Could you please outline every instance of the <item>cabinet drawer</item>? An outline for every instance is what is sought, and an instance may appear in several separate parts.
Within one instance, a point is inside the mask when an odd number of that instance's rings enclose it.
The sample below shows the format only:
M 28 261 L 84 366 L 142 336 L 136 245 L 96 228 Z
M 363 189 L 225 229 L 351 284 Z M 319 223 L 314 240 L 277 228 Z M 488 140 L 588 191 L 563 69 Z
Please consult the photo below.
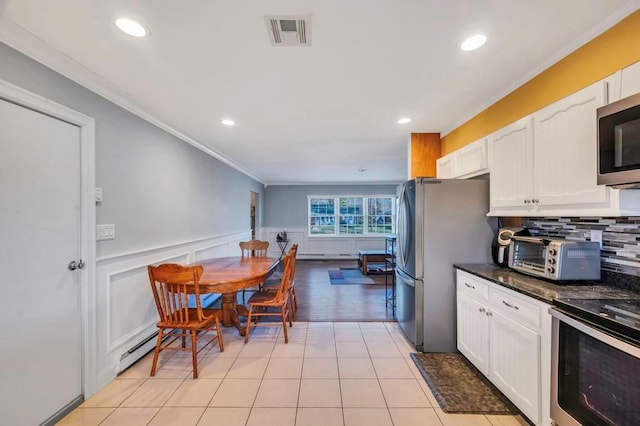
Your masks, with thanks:
M 524 325 L 538 329 L 541 327 L 541 307 L 534 302 L 527 300 L 527 296 L 521 296 L 507 290 L 495 287 L 491 289 L 490 302 L 490 309 L 500 312 L 507 317 Z
M 476 277 L 463 271 L 457 270 L 457 290 L 460 292 L 477 299 L 488 301 L 489 299 L 489 285 Z

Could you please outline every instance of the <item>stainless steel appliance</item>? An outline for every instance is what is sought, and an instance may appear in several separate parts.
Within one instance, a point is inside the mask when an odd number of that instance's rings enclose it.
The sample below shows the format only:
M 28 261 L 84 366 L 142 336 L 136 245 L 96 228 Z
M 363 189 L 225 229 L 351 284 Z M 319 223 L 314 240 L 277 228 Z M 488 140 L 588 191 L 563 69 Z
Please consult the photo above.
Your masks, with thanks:
M 598 129 L 598 170 L 597 183 L 609 185 L 637 185 L 640 181 L 640 93 L 602 107 L 597 109 Z
M 527 274 L 558 281 L 569 280 L 595 280 L 600 279 L 600 247 L 598 242 L 586 242 L 536 237 L 512 236 L 510 240 L 509 267 Z
M 549 310 L 552 316 L 552 368 L 551 417 L 554 424 L 562 426 L 583 425 L 640 425 L 640 300 L 554 300 L 554 307 Z
M 440 180 L 424 178 L 418 178 L 401 184 L 398 189 L 398 212 L 396 266 L 396 318 L 403 332 L 419 351 L 434 352 L 452 352 L 456 350 L 455 280 L 454 263 L 473 262 L 485 263 L 491 261 L 489 248 L 495 229 L 495 218 L 487 218 L 489 194 L 488 180 Z
M 515 235 L 521 235 L 525 228 L 521 227 L 501 227 L 498 231 L 492 243 L 492 257 L 495 264 L 502 266 L 508 266 L 509 254 L 510 238 Z M 530 235 L 527 231 L 526 235 Z

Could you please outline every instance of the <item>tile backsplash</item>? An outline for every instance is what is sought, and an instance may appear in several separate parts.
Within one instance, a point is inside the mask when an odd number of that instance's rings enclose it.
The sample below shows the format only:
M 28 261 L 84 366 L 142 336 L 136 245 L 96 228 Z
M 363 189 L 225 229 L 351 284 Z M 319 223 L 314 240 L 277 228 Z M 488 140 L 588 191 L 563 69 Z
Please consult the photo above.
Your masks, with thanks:
M 522 225 L 528 228 L 533 235 L 581 241 L 591 241 L 591 230 L 603 230 L 602 238 L 601 261 L 601 270 L 640 277 L 640 217 L 594 218 L 528 217 L 530 218 L 522 218 Z

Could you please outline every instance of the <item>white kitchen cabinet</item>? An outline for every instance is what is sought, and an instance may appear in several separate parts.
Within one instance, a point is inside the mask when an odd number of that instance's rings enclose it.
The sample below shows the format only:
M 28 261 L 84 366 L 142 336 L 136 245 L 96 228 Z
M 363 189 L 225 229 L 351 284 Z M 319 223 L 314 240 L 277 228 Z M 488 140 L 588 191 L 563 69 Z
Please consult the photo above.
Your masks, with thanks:
M 622 75 L 621 80 L 621 98 L 625 98 L 635 94 L 640 93 L 640 61 L 635 63 L 623 69 L 621 73 Z
M 640 190 L 618 190 L 597 183 L 596 109 L 607 102 L 607 84 L 616 83 L 618 75 L 613 75 L 554 103 L 496 132 L 489 136 L 489 161 L 491 177 L 490 192 L 490 216 L 619 216 L 636 215 L 640 213 Z
M 511 124 L 489 136 L 489 160 L 491 177 L 490 182 L 490 200 L 491 214 L 498 213 L 506 215 L 511 214 L 528 215 L 532 213 L 534 205 L 531 201 L 533 197 L 533 123 L 531 115 Z
M 482 138 L 460 149 L 455 152 L 455 178 L 468 178 L 477 176 L 488 172 L 488 163 L 487 138 Z
M 487 138 L 483 138 L 436 160 L 437 177 L 441 179 L 446 179 L 459 178 L 464 179 L 474 177 L 489 172 L 488 163 Z
M 485 313 L 487 308 L 486 303 L 482 303 L 469 296 L 459 291 L 457 298 L 457 346 L 459 351 L 463 354 L 485 375 L 489 375 L 489 345 L 487 344 L 489 340 L 489 318 Z
M 538 425 L 540 418 L 540 387 L 541 383 L 540 366 L 540 334 L 526 327 L 496 311 L 490 310 L 490 341 L 491 355 L 489 376 L 494 384 L 504 393 L 509 396 L 512 402 L 534 423 Z
M 605 82 L 598 82 L 542 109 L 534 114 L 534 201 L 547 211 L 552 206 L 564 206 L 571 205 L 578 208 L 606 203 L 608 196 L 608 187 L 597 184 L 596 108 L 605 105 L 606 87 Z
M 549 424 L 551 333 L 551 319 L 548 311 L 549 305 L 458 269 L 457 274 L 457 340 L 458 350 L 516 405 L 536 425 Z
M 453 152 L 436 160 L 436 172 L 437 178 L 442 179 L 451 179 L 456 177 L 455 164 L 455 152 Z

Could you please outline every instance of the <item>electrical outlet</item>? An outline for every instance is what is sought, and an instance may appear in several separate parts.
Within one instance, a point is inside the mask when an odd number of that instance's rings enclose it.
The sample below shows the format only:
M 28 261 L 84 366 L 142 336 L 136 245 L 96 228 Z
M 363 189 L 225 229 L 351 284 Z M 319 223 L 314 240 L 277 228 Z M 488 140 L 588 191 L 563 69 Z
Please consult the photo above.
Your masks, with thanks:
M 599 242 L 600 246 L 601 249 L 602 247 L 602 243 L 603 231 L 601 230 L 591 230 L 590 233 L 590 240 L 593 242 Z
M 115 224 L 103 224 L 101 225 L 97 225 L 96 239 L 97 241 L 110 240 L 115 240 Z

